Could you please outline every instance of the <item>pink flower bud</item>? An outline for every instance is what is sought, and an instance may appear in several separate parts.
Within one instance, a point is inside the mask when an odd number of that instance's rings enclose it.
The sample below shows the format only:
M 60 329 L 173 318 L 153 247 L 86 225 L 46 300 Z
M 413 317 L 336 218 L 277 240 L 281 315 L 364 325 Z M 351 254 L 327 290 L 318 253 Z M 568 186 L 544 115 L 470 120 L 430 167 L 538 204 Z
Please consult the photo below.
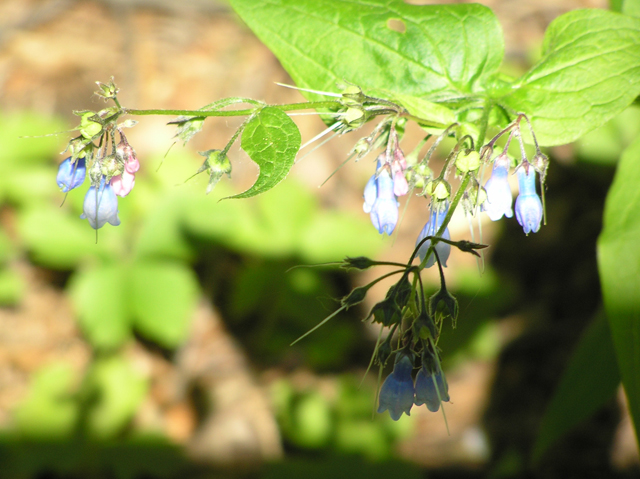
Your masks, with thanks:
M 394 194 L 397 196 L 403 196 L 407 194 L 409 189 L 407 181 L 404 175 L 403 171 L 399 170 L 395 172 L 393 180 L 394 186 Z
M 135 184 L 135 175 L 125 170 L 122 174 L 112 177 L 110 183 L 116 195 L 122 197 L 126 196 L 130 193 L 133 188 Z

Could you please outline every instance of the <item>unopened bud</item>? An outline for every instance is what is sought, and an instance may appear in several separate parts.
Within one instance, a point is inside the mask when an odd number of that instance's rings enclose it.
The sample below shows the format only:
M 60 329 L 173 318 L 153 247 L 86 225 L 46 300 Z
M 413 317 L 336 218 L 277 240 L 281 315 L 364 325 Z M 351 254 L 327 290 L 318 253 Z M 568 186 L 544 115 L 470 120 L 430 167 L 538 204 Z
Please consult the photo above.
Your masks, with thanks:
M 458 303 L 455 297 L 450 294 L 447 289 L 443 287 L 429 299 L 431 314 L 433 315 L 438 305 L 442 302 L 447 310 L 449 315 L 452 319 L 453 326 L 455 328 L 458 314 Z
M 425 189 L 426 193 L 432 196 L 437 200 L 441 201 L 446 199 L 450 197 L 451 191 L 451 186 L 445 181 L 441 179 L 438 179 L 428 182 Z
M 475 171 L 479 169 L 480 165 L 480 157 L 479 153 L 474 150 L 465 150 L 459 154 L 456 160 L 456 168 L 462 173 L 467 173 L 471 171 Z
M 361 270 L 364 270 L 376 264 L 373 260 L 363 256 L 352 258 L 347 256 L 343 262 L 342 267 L 346 269 L 353 268 Z
M 353 106 L 355 107 L 350 107 L 343 113 L 342 120 L 347 130 L 347 131 L 357 129 L 361 127 L 365 123 L 366 119 L 365 111 L 359 106 Z
M 341 305 L 347 310 L 351 307 L 360 303 L 364 300 L 369 289 L 371 285 L 355 287 L 347 296 L 343 297 L 341 301 Z
M 210 193 L 224 174 L 230 177 L 231 169 L 231 163 L 226 154 L 220 150 L 206 150 L 208 151 L 198 153 L 207 158 L 198 172 L 208 170 L 210 177 L 209 183 L 206 192 L 206 194 Z
M 81 114 L 81 121 L 80 125 L 79 130 L 83 137 L 90 140 L 98 136 L 102 133 L 103 128 L 102 124 L 95 120 L 99 120 L 99 116 L 94 113 L 95 112 L 87 111 L 82 113 Z

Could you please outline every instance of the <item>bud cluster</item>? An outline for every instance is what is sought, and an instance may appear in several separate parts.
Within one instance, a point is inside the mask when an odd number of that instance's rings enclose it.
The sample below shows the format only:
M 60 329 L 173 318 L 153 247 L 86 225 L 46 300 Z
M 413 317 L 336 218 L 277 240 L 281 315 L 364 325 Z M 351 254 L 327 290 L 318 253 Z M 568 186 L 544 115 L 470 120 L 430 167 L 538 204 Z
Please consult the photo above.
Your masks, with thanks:
M 126 127 L 133 126 L 136 122 L 128 121 L 118 125 L 117 120 L 122 112 L 119 108 L 108 108 L 99 112 L 85 111 L 75 113 L 82 119 L 78 128 L 80 135 L 70 141 L 66 150 L 71 154 L 58 166 L 57 183 L 63 193 L 67 193 L 83 184 L 86 176 L 89 176 L 90 186 L 85 196 L 81 218 L 88 220 L 91 227 L 97 230 L 107 223 L 116 226 L 120 224 L 117 196 L 124 197 L 131 192 L 135 184 L 135 174 L 141 168 L 135 152 L 128 142 L 123 130 Z M 100 88 L 99 94 L 106 99 L 114 99 L 118 89 L 111 83 L 107 85 L 99 84 Z M 120 138 L 116 144 L 116 133 Z

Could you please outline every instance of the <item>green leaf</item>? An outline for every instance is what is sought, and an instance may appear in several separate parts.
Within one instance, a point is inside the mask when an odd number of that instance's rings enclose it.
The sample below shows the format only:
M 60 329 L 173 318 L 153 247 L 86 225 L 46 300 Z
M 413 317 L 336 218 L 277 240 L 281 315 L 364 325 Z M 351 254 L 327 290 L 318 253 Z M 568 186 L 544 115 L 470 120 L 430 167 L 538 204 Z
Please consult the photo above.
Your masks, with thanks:
M 73 397 L 73 392 L 76 380 L 76 375 L 70 365 L 62 363 L 55 363 L 46 366 L 33 375 L 26 398 L 18 407 L 15 413 L 15 419 L 19 431 L 28 437 L 42 439 L 58 439 L 71 436 L 78 417 L 78 409 Z
M 606 122 L 629 105 L 640 93 L 640 19 L 602 10 L 576 10 L 563 15 L 553 21 L 546 31 L 541 60 L 513 86 L 513 92 L 499 100 L 513 110 L 529 114 L 537 137 L 541 144 L 547 146 L 564 144 L 572 141 Z
M 301 143 L 300 133 L 296 125 L 286 113 L 274 107 L 265 107 L 258 112 L 248 123 L 243 131 L 241 143 L 242 148 L 259 167 L 260 171 L 258 178 L 252 187 L 243 193 L 232 196 L 229 198 L 246 198 L 260 194 L 274 187 L 287 176 L 293 164 Z
M 134 415 L 146 394 L 147 388 L 147 382 L 124 358 L 115 356 L 107 359 L 99 360 L 93 365 L 89 378 L 90 390 L 98 400 L 90 408 L 87 419 L 87 424 L 91 433 L 100 439 L 112 438 L 121 432 Z
M 598 263 L 605 307 L 617 356 L 619 369 L 637 434 L 640 430 L 640 293 L 640 251 L 638 240 L 640 236 L 640 188 L 640 137 L 624 153 L 619 163 L 615 178 L 608 194 L 605 206 L 603 230 L 598 240 Z
M 115 264 L 78 272 L 70 279 L 70 294 L 76 309 L 81 327 L 94 347 L 100 349 L 113 349 L 123 344 L 130 336 L 129 314 L 125 295 L 127 290 L 126 283 L 128 275 L 128 268 L 120 264 Z
M 189 332 L 193 313 L 199 290 L 197 281 L 192 271 L 187 267 L 179 263 L 141 261 L 133 265 L 130 274 L 130 302 L 134 318 L 133 323 L 138 330 L 146 337 L 165 347 L 172 348 L 176 347 L 185 340 Z
M 629 16 L 640 17 L 640 3 L 636 0 L 625 0 L 622 6 L 622 13 Z
M 533 460 L 538 461 L 546 451 L 561 437 L 582 421 L 586 420 L 604 404 L 614 396 L 620 382 L 620 378 L 610 331 L 605 315 L 598 314 L 583 334 L 575 349 L 553 397 L 546 410 L 533 450 Z
M 117 249 L 117 243 L 106 241 L 104 235 L 113 236 L 108 232 L 101 230 L 101 239 L 96 245 L 96 235 L 86 222 L 69 214 L 64 210 L 58 207 L 42 206 L 38 208 L 31 208 L 19 214 L 19 231 L 35 262 L 57 269 L 72 269 L 84 260 L 94 257 L 106 257 L 112 255 Z
M 397 94 L 408 95 L 435 101 L 461 97 L 482 90 L 484 81 L 494 74 L 502 61 L 504 50 L 502 31 L 492 11 L 486 7 L 474 4 L 416 6 L 397 0 L 272 0 L 257 2 L 253 0 L 231 0 L 232 6 L 252 30 L 274 53 L 299 87 L 332 92 L 336 90 L 336 82 L 345 80 L 355 84 L 367 91 L 378 89 Z M 318 95 L 308 94 L 310 98 L 318 99 Z

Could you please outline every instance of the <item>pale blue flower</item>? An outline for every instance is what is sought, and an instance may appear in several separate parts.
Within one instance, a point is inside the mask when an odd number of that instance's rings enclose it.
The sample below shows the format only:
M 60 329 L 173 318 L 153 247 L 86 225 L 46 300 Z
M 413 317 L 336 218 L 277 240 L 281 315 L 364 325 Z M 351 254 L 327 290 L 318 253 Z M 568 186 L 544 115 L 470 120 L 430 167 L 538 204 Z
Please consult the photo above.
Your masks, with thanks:
M 517 221 L 522 226 L 525 233 L 536 232 L 539 230 L 543 212 L 541 200 L 536 192 L 536 173 L 533 167 L 528 167 L 523 166 L 517 170 L 519 185 L 519 194 L 516 200 L 515 208 Z
M 449 210 L 449 203 L 445 202 L 439 205 L 435 204 L 432 208 L 430 219 L 425 225 L 419 235 L 416 242 L 416 247 L 426 236 L 435 236 L 442 224 Z M 446 263 L 451 251 L 451 245 L 445 242 L 439 241 L 434 248 L 443 267 L 446 267 Z M 417 254 L 421 261 L 423 261 L 431 244 L 431 240 L 426 240 L 420 247 Z M 436 262 L 435 255 L 431 253 L 424 267 L 429 268 Z M 450 240 L 450 234 L 447 226 L 442 234 L 442 238 Z
M 492 221 L 496 221 L 502 218 L 503 215 L 509 218 L 513 217 L 511 190 L 508 181 L 509 160 L 506 155 L 500 155 L 495 159 L 491 176 L 485 185 L 485 189 L 487 194 L 487 198 L 483 205 L 483 210 L 486 211 Z
M 376 192 L 377 196 L 375 201 L 371 207 L 370 215 L 372 223 L 380 234 L 386 233 L 388 235 L 392 235 L 398 220 L 398 203 L 394 191 L 394 183 L 389 171 L 385 168 L 380 170 L 376 179 Z
M 103 178 L 98 189 L 94 186 L 90 187 L 85 196 L 81 218 L 88 220 L 92 228 L 98 229 L 105 225 L 107 222 L 114 226 L 118 226 L 120 222 L 118 215 L 118 207 L 117 198 L 110 184 L 105 184 L 105 179 Z
M 450 399 L 448 392 L 448 386 L 443 372 L 439 370 L 430 375 L 423 366 L 419 371 L 416 377 L 415 384 L 415 403 L 417 407 L 425 403 L 429 411 L 434 412 L 438 411 L 441 402 L 448 402 Z
M 368 181 L 365 187 L 363 196 L 364 200 L 363 209 L 365 213 L 370 213 L 374 203 L 377 198 L 377 191 L 376 176 L 374 173 Z
M 396 362 L 392 373 L 387 377 L 382 386 L 380 392 L 378 414 L 388 410 L 391 418 L 396 421 L 401 417 L 403 412 L 410 416 L 410 411 L 414 403 L 414 387 L 411 375 L 413 367 L 411 359 L 407 356 L 403 354 Z
M 86 166 L 84 158 L 80 158 L 73 162 L 71 157 L 69 157 L 60 164 L 58 171 L 56 180 L 58 185 L 61 189 L 65 193 L 81 185 L 84 181 L 86 174 Z

